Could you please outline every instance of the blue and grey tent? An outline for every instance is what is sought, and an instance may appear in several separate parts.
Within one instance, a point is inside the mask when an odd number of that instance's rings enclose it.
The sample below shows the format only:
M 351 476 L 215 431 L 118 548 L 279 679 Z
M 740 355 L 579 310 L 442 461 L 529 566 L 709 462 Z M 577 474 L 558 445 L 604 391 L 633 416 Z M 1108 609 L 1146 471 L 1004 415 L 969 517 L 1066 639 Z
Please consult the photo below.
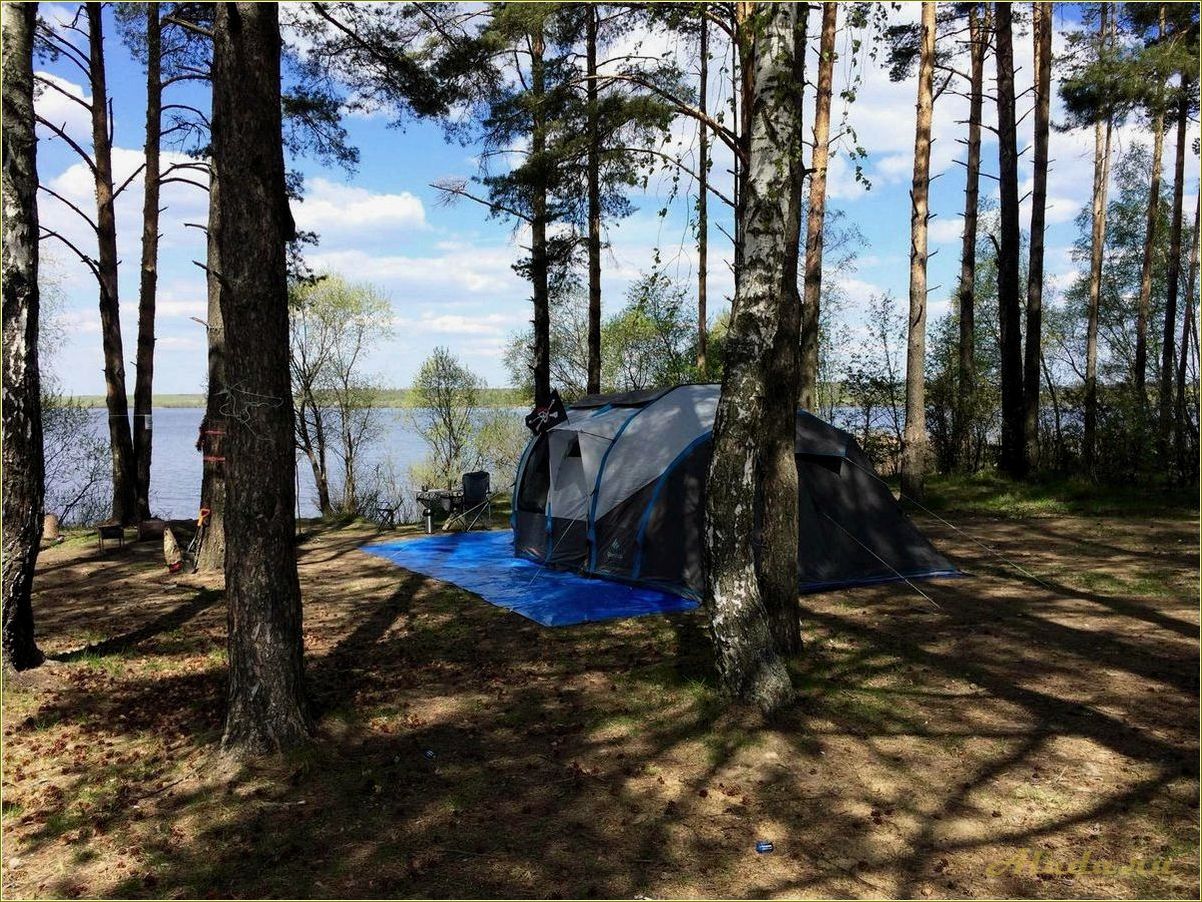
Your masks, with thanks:
M 518 465 L 512 519 L 516 555 L 551 567 L 650 586 L 698 600 L 703 593 L 704 485 L 710 457 L 712 428 L 719 395 L 717 385 L 684 385 L 669 389 L 587 397 L 569 407 L 566 420 L 531 439 Z M 799 477 L 799 589 L 807 591 L 904 579 L 958 575 L 957 569 L 928 542 L 903 512 L 852 435 L 800 410 L 796 422 L 796 455 Z

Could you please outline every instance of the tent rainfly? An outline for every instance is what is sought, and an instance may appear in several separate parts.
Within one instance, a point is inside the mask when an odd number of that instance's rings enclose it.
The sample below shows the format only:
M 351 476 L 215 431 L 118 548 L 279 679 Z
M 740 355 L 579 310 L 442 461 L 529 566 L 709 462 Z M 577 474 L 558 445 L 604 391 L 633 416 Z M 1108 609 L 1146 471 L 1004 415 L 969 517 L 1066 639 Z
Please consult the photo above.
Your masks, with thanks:
M 569 407 L 567 419 L 529 441 L 517 471 L 512 518 L 516 555 L 556 568 L 645 585 L 699 600 L 703 594 L 704 487 L 710 459 L 712 428 L 720 390 L 718 385 L 683 385 L 668 389 L 586 397 Z M 931 545 L 902 511 L 853 436 L 799 410 L 796 421 L 796 454 L 799 476 L 799 588 L 803 592 L 897 580 L 959 575 L 957 569 Z

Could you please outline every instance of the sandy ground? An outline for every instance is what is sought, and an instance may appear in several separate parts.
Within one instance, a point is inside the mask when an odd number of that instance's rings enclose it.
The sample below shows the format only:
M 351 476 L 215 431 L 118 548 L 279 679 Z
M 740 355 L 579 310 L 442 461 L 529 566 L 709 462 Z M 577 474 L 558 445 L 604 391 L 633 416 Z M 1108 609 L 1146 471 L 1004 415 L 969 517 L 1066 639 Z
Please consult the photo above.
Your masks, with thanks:
M 312 748 L 275 761 L 238 765 L 217 753 L 223 708 L 225 619 L 219 582 L 167 575 L 153 545 L 103 556 L 81 538 L 43 553 L 35 605 L 40 641 L 53 663 L 6 683 L 3 710 L 3 896 L 505 896 L 1198 897 L 1198 535 L 1196 518 L 1048 518 L 1005 521 L 976 517 L 956 521 L 1034 576 L 1027 576 L 936 521 L 920 524 L 974 578 L 923 584 L 939 610 L 902 585 L 802 598 L 806 650 L 792 666 L 801 694 L 797 705 L 771 724 L 723 704 L 708 673 L 704 620 L 696 613 L 549 630 L 357 550 L 376 534 L 358 527 L 314 533 L 301 548 L 306 650 L 318 738 Z M 772 840 L 773 853 L 756 854 L 757 839 Z

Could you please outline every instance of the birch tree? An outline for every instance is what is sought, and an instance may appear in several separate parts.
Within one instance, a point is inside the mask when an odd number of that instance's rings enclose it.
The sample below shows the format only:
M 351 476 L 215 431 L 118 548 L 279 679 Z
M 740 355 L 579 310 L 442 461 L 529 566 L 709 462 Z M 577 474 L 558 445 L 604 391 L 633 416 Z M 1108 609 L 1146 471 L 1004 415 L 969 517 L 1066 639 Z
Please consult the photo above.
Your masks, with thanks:
M 765 711 L 775 710 L 792 695 L 790 681 L 777 647 L 767 599 L 788 584 L 795 613 L 797 588 L 797 476 L 779 463 L 780 451 L 787 445 L 792 463 L 797 363 L 797 316 L 786 308 L 794 301 L 802 167 L 800 102 L 804 54 L 799 7 L 789 3 L 765 3 L 755 8 L 751 24 L 754 41 L 747 58 L 752 68 L 753 90 L 749 121 L 749 161 L 742 204 L 743 261 L 727 337 L 725 368 L 713 433 L 713 449 L 707 485 L 705 537 L 706 602 L 721 682 L 733 696 L 754 702 Z M 758 562 L 748 537 L 754 533 L 757 484 L 765 475 L 764 549 Z M 787 404 L 791 413 L 783 423 L 778 409 Z M 793 383 L 787 382 L 790 359 Z
M 44 658 L 35 641 L 31 592 L 43 526 L 44 480 L 38 346 L 39 331 L 37 170 L 34 116 L 32 52 L 37 8 L 35 3 L 4 3 L 2 11 L 3 159 L 2 186 L 3 228 L 2 265 L 3 303 L 3 554 L 2 645 L 4 665 L 20 671 L 40 665 Z

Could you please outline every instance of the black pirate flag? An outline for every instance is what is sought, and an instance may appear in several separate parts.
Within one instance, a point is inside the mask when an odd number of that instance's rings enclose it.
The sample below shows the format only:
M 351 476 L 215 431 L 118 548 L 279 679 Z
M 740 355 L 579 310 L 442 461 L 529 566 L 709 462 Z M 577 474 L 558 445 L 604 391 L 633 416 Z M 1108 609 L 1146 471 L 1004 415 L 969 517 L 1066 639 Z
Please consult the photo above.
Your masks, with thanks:
M 552 389 L 550 401 L 545 407 L 537 407 L 525 417 L 525 424 L 537 437 L 558 424 L 567 420 L 567 413 L 564 405 L 557 391 Z

